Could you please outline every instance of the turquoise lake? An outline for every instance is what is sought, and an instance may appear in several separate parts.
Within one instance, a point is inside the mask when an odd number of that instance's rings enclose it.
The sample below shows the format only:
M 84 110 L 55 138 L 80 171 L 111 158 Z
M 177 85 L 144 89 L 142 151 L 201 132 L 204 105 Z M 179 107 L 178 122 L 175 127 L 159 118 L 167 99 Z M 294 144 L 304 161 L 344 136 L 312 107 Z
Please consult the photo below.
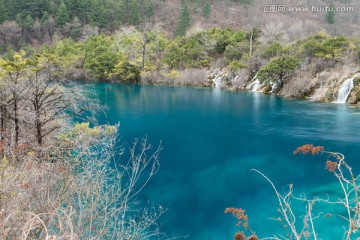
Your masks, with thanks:
M 273 96 L 256 93 L 230 92 L 217 89 L 129 85 L 121 85 L 98 83 L 89 87 L 96 89 L 101 102 L 109 106 L 107 116 L 99 118 L 99 123 L 120 123 L 121 144 L 146 136 L 152 145 L 157 146 L 162 140 L 163 150 L 160 156 L 160 170 L 141 194 L 141 200 L 145 203 L 149 201 L 157 205 L 165 206 L 168 210 L 159 221 L 162 225 L 162 231 L 169 236 L 186 236 L 193 240 L 232 239 L 238 228 L 234 225 L 238 222 L 229 214 L 224 214 L 225 207 L 245 208 L 249 218 L 250 227 L 262 238 L 273 236 L 278 233 L 285 235 L 285 231 L 280 223 L 270 219 L 279 217 L 277 198 L 268 182 L 258 174 L 250 170 L 256 169 L 269 176 L 282 194 L 286 192 L 288 184 L 294 184 L 294 194 L 310 197 L 337 194 L 336 180 L 325 168 L 326 155 L 311 156 L 303 155 L 294 156 L 293 152 L 297 147 L 308 143 L 324 146 L 326 150 L 343 152 L 356 173 L 360 173 L 360 109 L 340 104 L 325 104 L 294 100 L 288 100 Z M 315 221 L 315 226 L 322 239 L 342 239 L 344 222 L 335 217 L 325 218 L 322 213 Z M 301 225 L 306 206 L 293 200 L 294 209 L 299 217 L 297 222 Z M 343 208 L 329 209 L 319 204 L 314 207 L 314 213 L 333 211 L 340 214 L 345 213 Z

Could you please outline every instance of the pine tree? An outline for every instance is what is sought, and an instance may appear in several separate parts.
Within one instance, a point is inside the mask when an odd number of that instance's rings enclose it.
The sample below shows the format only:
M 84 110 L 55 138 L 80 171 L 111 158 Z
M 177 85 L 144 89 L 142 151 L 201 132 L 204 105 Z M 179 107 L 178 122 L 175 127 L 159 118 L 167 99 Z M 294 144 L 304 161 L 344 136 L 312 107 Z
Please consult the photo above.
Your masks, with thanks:
M 130 15 L 130 24 L 134 25 L 138 25 L 139 24 L 139 20 L 140 18 L 136 0 L 132 0 L 131 4 Z
M 89 16 L 89 12 L 91 11 L 90 6 L 91 4 L 89 0 L 80 0 L 78 1 L 79 9 L 81 9 L 82 10 L 78 12 L 78 16 L 81 21 L 84 22 L 88 22 L 90 21 Z
M 23 19 L 20 13 L 19 13 L 17 14 L 16 15 L 15 20 L 17 24 L 20 24 L 18 25 L 23 26 Z
M 333 2 L 330 5 L 330 11 L 328 11 L 326 15 L 326 19 L 327 23 L 332 24 L 336 23 L 335 22 L 335 6 Z
M 146 5 L 145 14 L 148 19 L 151 19 L 154 15 L 154 8 L 153 4 L 151 0 L 148 0 L 146 3 Z
M 70 19 L 68 11 L 66 6 L 63 1 L 61 3 L 56 14 L 56 22 L 58 27 L 62 27 L 63 26 L 67 23 L 70 22 Z
M 176 26 L 174 34 L 176 35 L 174 36 L 184 36 L 186 33 L 186 31 L 190 23 L 190 17 L 189 10 L 187 4 L 185 4 L 184 8 L 183 8 L 178 22 Z
M 209 18 L 211 11 L 211 6 L 209 2 L 207 1 L 203 7 L 202 11 L 202 15 L 207 19 Z
M 45 11 L 42 16 L 41 19 L 41 23 L 43 24 L 47 23 L 48 19 L 49 21 L 49 17 L 50 17 L 48 12 L 46 11 Z
M 32 29 L 34 25 L 34 21 L 32 17 L 30 16 L 32 15 L 27 15 L 24 21 L 24 27 L 29 30 L 30 30 Z
M 105 27 L 108 22 L 108 18 L 106 17 L 108 16 L 107 11 L 104 5 L 102 3 L 99 7 L 97 16 L 98 16 L 97 20 L 99 24 L 100 27 Z
M 0 0 L 0 24 L 7 20 L 8 20 L 8 13 L 5 2 L 4 0 Z
M 89 20 L 92 24 L 93 23 L 97 22 L 98 18 L 97 20 L 98 14 L 99 8 L 98 10 L 99 5 L 99 1 L 95 0 L 88 0 L 88 9 L 87 13 L 88 17 L 88 22 Z
M 82 27 L 80 22 L 78 18 L 76 17 L 75 17 L 71 25 L 71 30 L 70 35 L 72 39 L 76 40 L 80 37 L 82 28 L 80 27 Z
M 124 0 L 123 0 L 121 1 L 120 2 L 118 8 L 118 20 L 120 24 L 124 24 L 126 21 L 126 4 Z

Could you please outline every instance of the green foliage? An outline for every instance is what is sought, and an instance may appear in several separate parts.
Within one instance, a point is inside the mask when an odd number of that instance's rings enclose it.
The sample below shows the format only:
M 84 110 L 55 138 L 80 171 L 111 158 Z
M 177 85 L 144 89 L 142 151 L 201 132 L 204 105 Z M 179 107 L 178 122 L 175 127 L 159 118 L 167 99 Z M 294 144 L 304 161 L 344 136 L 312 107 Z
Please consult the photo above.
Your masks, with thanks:
M 94 138 L 98 139 L 104 137 L 114 134 L 116 134 L 117 130 L 118 130 L 116 124 L 115 126 L 111 125 L 103 125 L 91 127 L 89 122 L 84 122 L 80 123 L 75 123 L 72 129 L 64 133 L 60 134 L 58 138 L 62 141 L 64 141 L 68 143 L 74 143 L 78 140 L 79 136 L 88 136 L 89 139 L 94 139 Z
M 137 4 L 137 1 L 136 0 L 132 0 L 131 4 L 130 15 L 130 24 L 134 25 L 135 26 L 139 24 L 140 19 L 139 12 Z
M 304 45 L 304 50 L 306 55 L 312 57 L 316 57 L 328 59 L 333 59 L 338 60 L 344 58 L 345 56 L 344 54 L 346 50 L 350 48 L 350 42 L 348 38 L 344 36 L 332 37 L 325 35 L 327 34 L 319 33 L 321 34 L 314 35 L 305 40 Z
M 183 8 L 179 19 L 177 24 L 175 28 L 174 35 L 177 36 L 184 36 L 186 33 L 188 26 L 189 28 L 190 20 L 190 15 L 189 11 L 188 6 L 186 3 Z
M 328 11 L 326 14 L 326 20 L 328 24 L 334 24 L 335 22 L 335 4 L 332 2 L 329 7 L 330 7 L 332 11 Z
M 149 21 L 154 15 L 154 9 L 153 2 L 151 0 L 147 0 L 145 3 L 145 15 L 148 19 Z
M 266 47 L 264 50 L 263 56 L 269 59 L 278 56 L 282 53 L 283 49 L 283 47 L 277 42 L 275 42 L 267 46 Z
M 20 53 L 14 53 L 11 57 L 10 55 L 10 59 L 4 59 L 0 58 L 0 71 L 2 75 L 0 75 L 1 76 L 12 74 L 18 74 L 23 71 L 29 66 L 33 63 L 24 55 L 27 54 L 23 51 L 18 52 Z
M 209 18 L 211 11 L 211 6 L 209 2 L 207 1 L 204 5 L 202 9 L 202 15 L 207 19 Z
M 357 47 L 355 50 L 355 60 L 359 65 L 360 63 L 360 47 Z
M 262 82 L 267 81 L 282 82 L 292 76 L 299 65 L 299 61 L 295 57 L 287 55 L 285 55 L 280 57 L 272 58 L 268 64 L 261 68 L 257 75 L 259 80 Z
M 249 41 L 251 38 L 254 43 L 256 41 L 261 37 L 262 33 L 261 28 L 259 26 L 255 26 L 253 27 L 247 32 L 246 37 Z
M 355 76 L 353 80 L 354 82 L 355 87 L 356 86 L 360 85 L 360 76 L 356 76 L 356 78 Z
M 228 64 L 227 69 L 231 71 L 236 71 L 240 69 L 246 68 L 247 66 L 244 62 L 235 60 L 232 61 Z
M 75 40 L 77 40 L 81 35 L 82 27 L 79 21 L 79 19 L 75 17 L 71 25 L 70 37 Z
M 246 33 L 240 30 L 238 31 L 234 31 L 229 28 L 227 28 L 221 29 L 216 27 L 210 29 L 206 32 L 198 33 L 199 38 L 205 39 L 202 44 L 203 44 L 207 52 L 211 55 L 219 53 L 224 53 L 226 49 L 227 46 L 231 44 L 235 45 L 246 40 Z
M 196 68 L 201 67 L 205 67 L 209 66 L 211 58 L 206 54 L 204 50 L 201 42 L 195 37 L 191 38 L 179 37 L 173 41 L 166 47 L 163 62 L 167 65 L 172 69 Z
M 0 24 L 9 19 L 8 12 L 6 6 L 5 0 L 0 0 Z
M 102 28 L 106 26 L 108 22 L 108 17 L 109 13 L 108 6 L 106 3 L 106 1 L 92 1 L 92 6 L 91 4 L 92 11 L 91 20 L 93 23 L 97 23 Z
M 16 23 L 18 23 L 21 27 L 23 24 L 23 18 L 19 12 L 18 15 L 17 13 L 15 19 Z
M 222 29 L 216 28 L 214 28 L 209 31 L 210 35 L 210 37 L 214 39 L 215 41 L 215 49 L 217 53 L 224 53 L 225 50 L 228 44 L 229 45 L 231 43 L 230 38 L 232 34 L 232 30 L 229 28 Z
M 114 77 L 118 78 L 121 82 L 127 82 L 125 83 L 134 82 L 138 82 L 140 79 L 140 69 L 137 65 L 133 64 L 128 61 L 121 61 L 117 63 L 112 72 L 112 77 Z
M 165 76 L 173 80 L 174 80 L 180 77 L 180 72 L 177 70 L 173 69 L 168 73 L 164 74 L 164 76 Z
M 48 12 L 46 11 L 45 11 L 42 16 L 41 19 L 41 23 L 44 24 L 48 21 L 50 17 Z
M 84 67 L 89 70 L 94 78 L 103 79 L 107 79 L 112 72 L 116 62 L 118 62 L 120 57 L 115 51 L 113 47 L 113 40 L 111 37 L 107 37 L 103 35 L 98 35 L 100 36 L 95 36 L 90 38 L 85 42 L 84 47 L 85 52 Z
M 118 14 L 117 20 L 120 24 L 124 24 L 126 21 L 126 7 L 125 0 L 120 0 L 118 5 L 117 16 Z
M 229 60 L 241 60 L 243 55 L 248 53 L 249 49 L 249 45 L 245 42 L 234 42 L 236 43 L 232 43 L 227 46 L 225 51 L 224 54 L 225 58 Z
M 61 3 L 56 14 L 56 23 L 58 27 L 62 27 L 63 26 L 67 23 L 70 22 L 70 19 L 68 11 L 66 6 L 63 1 Z
M 245 5 L 253 5 L 254 4 L 254 0 L 232 0 L 232 1 Z
M 34 25 L 34 21 L 32 17 L 30 16 L 32 15 L 27 15 L 25 19 L 24 20 L 23 24 L 24 28 L 28 29 L 32 29 Z

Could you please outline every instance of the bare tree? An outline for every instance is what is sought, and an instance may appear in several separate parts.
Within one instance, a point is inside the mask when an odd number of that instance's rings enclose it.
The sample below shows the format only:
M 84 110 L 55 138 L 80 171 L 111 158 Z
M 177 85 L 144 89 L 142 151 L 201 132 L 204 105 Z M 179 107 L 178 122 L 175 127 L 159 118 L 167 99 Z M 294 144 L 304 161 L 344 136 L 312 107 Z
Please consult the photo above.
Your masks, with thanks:
M 157 222 L 159 218 L 166 210 L 162 207 L 155 207 L 150 204 L 144 204 L 139 201 L 138 196 L 152 177 L 159 169 L 159 154 L 161 146 L 154 149 L 148 144 L 146 139 L 136 140 L 129 147 L 130 158 L 124 162 L 119 157 L 125 149 L 116 149 L 117 142 L 116 137 L 119 126 L 99 126 L 91 128 L 87 122 L 63 129 L 63 133 L 59 135 L 59 147 L 53 163 L 44 163 L 40 164 L 30 155 L 26 155 L 27 161 L 16 166 L 2 159 L 0 171 L 0 203 L 1 207 L 0 218 L 0 234 L 1 238 L 38 239 L 135 239 L 170 239 L 161 232 Z M 111 163 L 116 167 L 110 167 Z
M 6 104 L 11 105 L 11 112 L 5 116 L 13 122 L 14 132 L 13 137 L 14 139 L 13 144 L 13 148 L 17 149 L 19 147 L 21 118 L 20 113 L 20 108 L 23 107 L 23 95 L 27 87 L 23 80 L 26 78 L 27 70 L 30 63 L 28 59 L 24 59 L 20 54 L 16 54 L 13 56 L 14 60 L 8 60 L 0 59 L 0 68 L 2 71 L 2 76 L 1 76 L 5 83 L 6 87 L 9 92 L 9 99 L 2 103 L 3 109 Z
M 19 39 L 21 36 L 21 27 L 14 21 L 6 21 L 0 25 L 0 40 L 4 45 L 9 46 L 14 45 L 12 46 L 17 46 L 17 43 Z

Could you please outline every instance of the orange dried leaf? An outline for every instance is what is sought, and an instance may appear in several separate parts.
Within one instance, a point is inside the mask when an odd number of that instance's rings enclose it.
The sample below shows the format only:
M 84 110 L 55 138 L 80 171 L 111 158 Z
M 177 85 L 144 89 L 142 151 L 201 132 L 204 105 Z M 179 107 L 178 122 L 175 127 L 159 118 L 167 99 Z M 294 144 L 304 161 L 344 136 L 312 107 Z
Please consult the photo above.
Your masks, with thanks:
M 299 147 L 293 152 L 294 154 L 295 155 L 299 153 L 304 154 L 306 154 L 310 152 L 314 155 L 322 151 L 324 151 L 324 147 L 322 146 L 317 146 L 315 147 L 311 144 L 306 144 L 304 145 Z
M 236 233 L 234 236 L 234 240 L 246 240 L 246 238 L 244 234 L 240 232 Z
M 249 216 L 245 215 L 245 210 L 234 208 L 226 208 L 225 211 L 225 213 L 230 213 L 237 218 L 238 222 L 236 225 L 237 226 L 242 226 L 246 229 L 250 228 L 249 227 L 248 221 L 248 217 Z
M 328 170 L 330 172 L 335 172 L 338 166 L 338 163 L 336 162 L 332 162 L 334 161 L 327 160 L 326 163 L 326 170 Z

